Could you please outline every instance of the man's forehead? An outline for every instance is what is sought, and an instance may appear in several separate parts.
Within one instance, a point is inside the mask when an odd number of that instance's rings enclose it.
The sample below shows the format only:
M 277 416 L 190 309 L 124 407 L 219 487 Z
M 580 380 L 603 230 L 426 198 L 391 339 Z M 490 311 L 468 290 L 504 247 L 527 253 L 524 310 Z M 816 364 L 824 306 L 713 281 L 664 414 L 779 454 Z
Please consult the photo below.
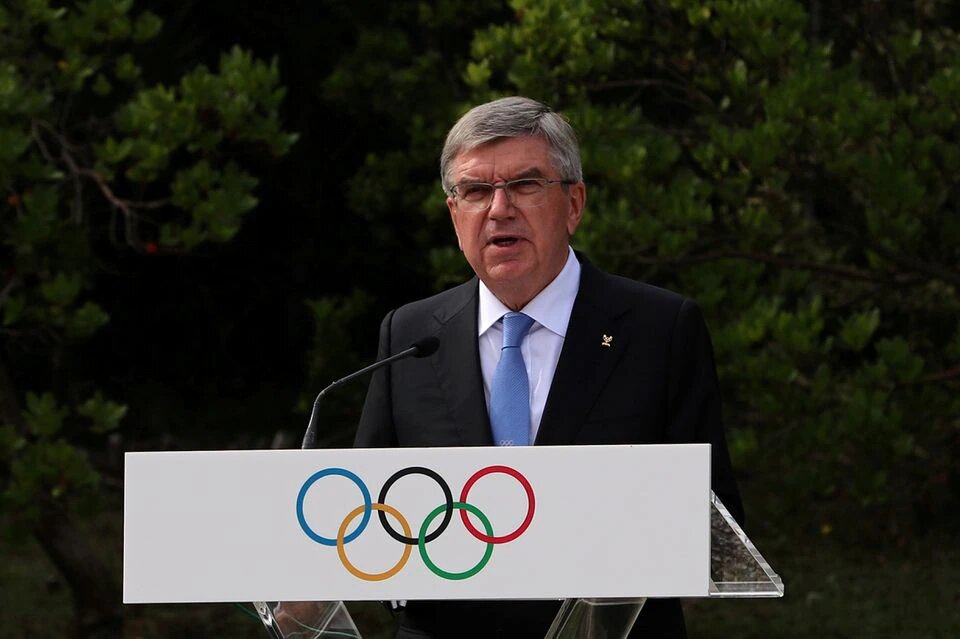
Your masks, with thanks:
M 497 139 L 461 152 L 453 160 L 453 172 L 457 179 L 488 177 L 491 173 L 512 178 L 535 177 L 544 176 L 551 172 L 553 166 L 549 144 L 541 137 L 526 136 Z

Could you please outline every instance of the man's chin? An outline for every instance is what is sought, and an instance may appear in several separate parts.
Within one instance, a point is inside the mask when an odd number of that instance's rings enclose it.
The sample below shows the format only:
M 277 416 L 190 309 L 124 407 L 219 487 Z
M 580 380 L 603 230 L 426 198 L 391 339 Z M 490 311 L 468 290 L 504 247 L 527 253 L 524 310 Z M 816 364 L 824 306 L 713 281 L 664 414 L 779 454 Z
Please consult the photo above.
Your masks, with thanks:
M 507 306 L 515 310 L 523 307 L 544 288 L 547 282 L 538 282 L 535 273 L 528 264 L 517 262 L 515 263 L 500 264 L 488 270 L 483 280 L 488 289 Z
M 507 260 L 499 263 L 487 269 L 487 276 L 483 279 L 492 290 L 495 286 L 514 287 L 523 287 L 526 282 L 532 279 L 532 270 L 528 264 L 521 260 Z

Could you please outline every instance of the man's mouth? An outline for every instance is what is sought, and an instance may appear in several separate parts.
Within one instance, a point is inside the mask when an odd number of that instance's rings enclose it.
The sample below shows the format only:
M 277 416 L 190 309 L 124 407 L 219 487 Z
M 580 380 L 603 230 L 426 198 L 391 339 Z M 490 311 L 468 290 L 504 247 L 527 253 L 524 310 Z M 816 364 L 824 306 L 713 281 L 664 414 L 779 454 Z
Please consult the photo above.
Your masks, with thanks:
M 511 246 L 515 244 L 519 241 L 519 238 L 512 236 L 503 236 L 491 239 L 491 244 L 500 247 L 506 247 Z

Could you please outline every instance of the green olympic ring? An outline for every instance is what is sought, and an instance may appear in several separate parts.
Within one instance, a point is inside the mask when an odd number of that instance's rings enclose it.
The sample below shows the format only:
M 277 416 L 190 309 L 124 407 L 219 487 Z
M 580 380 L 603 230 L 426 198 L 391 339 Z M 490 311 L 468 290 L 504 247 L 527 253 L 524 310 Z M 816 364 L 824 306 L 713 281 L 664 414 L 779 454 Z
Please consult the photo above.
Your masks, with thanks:
M 457 573 L 448 572 L 438 567 L 428 556 L 425 539 L 429 526 L 437 516 L 447 510 L 447 505 L 443 504 L 432 511 L 425 519 L 420 529 L 418 539 L 418 546 L 423 563 L 437 576 L 450 580 L 463 580 L 473 576 L 483 569 L 492 556 L 494 544 L 487 541 L 487 547 L 483 556 L 475 566 L 465 571 Z M 493 537 L 493 529 L 487 517 L 477 508 L 470 504 L 462 502 L 452 502 L 452 509 L 466 510 L 477 516 L 483 525 L 487 535 Z

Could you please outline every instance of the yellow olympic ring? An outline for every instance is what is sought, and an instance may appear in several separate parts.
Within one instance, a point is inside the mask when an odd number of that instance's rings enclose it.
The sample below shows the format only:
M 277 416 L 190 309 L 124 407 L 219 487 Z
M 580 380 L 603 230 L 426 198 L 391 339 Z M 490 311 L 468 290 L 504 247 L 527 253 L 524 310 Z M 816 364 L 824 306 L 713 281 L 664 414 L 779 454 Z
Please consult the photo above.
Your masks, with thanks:
M 367 573 L 358 569 L 350 563 L 345 553 L 344 542 L 347 528 L 354 519 L 365 511 L 366 505 L 361 505 L 349 513 L 340 526 L 336 541 L 337 548 L 339 556 L 345 568 L 357 578 L 368 581 L 380 581 L 388 579 L 398 573 L 404 566 L 408 560 L 412 549 L 412 545 L 404 545 L 404 550 L 401 558 L 395 566 L 382 573 Z M 406 536 L 411 536 L 411 530 L 408 523 L 398 510 L 388 505 L 374 502 L 370 507 L 374 510 L 385 512 L 395 517 L 400 524 Z

